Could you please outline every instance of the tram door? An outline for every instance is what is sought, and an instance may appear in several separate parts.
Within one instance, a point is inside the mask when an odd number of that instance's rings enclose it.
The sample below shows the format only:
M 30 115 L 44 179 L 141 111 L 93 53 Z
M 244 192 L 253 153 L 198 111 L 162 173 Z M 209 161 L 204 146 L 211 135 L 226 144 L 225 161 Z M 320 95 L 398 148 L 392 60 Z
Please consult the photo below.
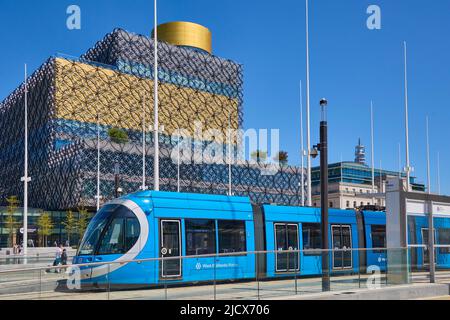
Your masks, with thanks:
M 297 224 L 275 224 L 275 236 L 277 252 L 276 257 L 276 272 L 290 272 L 299 270 L 299 252 L 291 252 L 299 250 L 299 233 Z
M 351 226 L 347 225 L 332 225 L 332 248 L 339 251 L 333 251 L 333 270 L 348 269 L 352 268 L 352 251 Z
M 161 220 L 161 226 L 160 253 L 160 257 L 165 258 L 172 258 L 174 259 L 163 260 L 161 264 L 161 274 L 162 278 L 178 278 L 182 276 L 181 267 L 181 228 L 179 220 Z M 176 259 L 177 256 L 180 259 Z

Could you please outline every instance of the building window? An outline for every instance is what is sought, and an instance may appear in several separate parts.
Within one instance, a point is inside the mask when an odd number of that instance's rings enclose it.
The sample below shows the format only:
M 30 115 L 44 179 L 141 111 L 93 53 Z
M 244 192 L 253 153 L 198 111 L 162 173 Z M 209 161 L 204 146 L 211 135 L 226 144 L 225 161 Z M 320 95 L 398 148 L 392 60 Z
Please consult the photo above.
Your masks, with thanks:
M 350 208 L 350 201 L 346 201 L 346 208 Z
M 315 207 L 317 207 L 317 203 L 315 201 L 313 205 Z
M 332 208 L 333 208 L 333 202 L 329 202 L 329 207 Z
M 245 221 L 218 221 L 219 245 L 219 253 L 223 253 L 246 252 L 246 234 Z
M 185 220 L 186 236 L 186 254 L 189 256 L 193 255 L 197 255 L 214 254 L 216 251 L 216 243 L 215 220 Z
M 364 206 L 364 203 L 362 202 L 359 204 L 362 206 Z
M 353 204 L 354 208 L 358 207 L 357 206 L 357 202 L 355 200 Z

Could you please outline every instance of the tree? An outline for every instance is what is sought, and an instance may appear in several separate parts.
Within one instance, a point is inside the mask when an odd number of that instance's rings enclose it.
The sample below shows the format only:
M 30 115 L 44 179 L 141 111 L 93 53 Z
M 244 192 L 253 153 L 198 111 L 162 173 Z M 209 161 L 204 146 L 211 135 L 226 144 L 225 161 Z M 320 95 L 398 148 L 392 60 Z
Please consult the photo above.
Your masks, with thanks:
M 255 151 L 251 153 L 251 158 L 257 162 L 258 163 L 263 163 L 267 160 L 267 156 L 268 156 L 266 151 L 258 150 Z
M 279 165 L 286 166 L 288 163 L 288 152 L 284 151 L 279 151 L 279 152 L 274 158 L 274 160 L 279 162 L 281 164 Z
M 119 128 L 113 127 L 108 130 L 108 136 L 110 137 L 111 141 L 115 143 L 122 144 L 126 143 L 130 140 L 126 131 Z
M 74 213 L 71 211 L 73 210 L 69 210 L 66 215 L 66 217 L 64 221 L 62 223 L 65 227 L 67 234 L 67 239 L 70 246 L 70 239 L 72 234 L 76 232 L 77 226 L 77 222 Z
M 49 234 L 50 236 L 54 225 L 51 218 L 50 213 L 46 212 L 42 212 L 41 216 L 39 217 L 37 222 L 38 228 L 38 234 L 40 238 L 40 240 L 41 246 L 45 247 L 47 245 L 47 241 Z
M 83 208 L 79 209 L 79 217 L 77 223 L 77 229 L 80 241 L 81 241 L 87 228 L 89 220 L 89 214 L 87 210 Z
M 6 199 L 6 200 L 8 204 L 7 209 L 7 215 L 5 221 L 6 227 L 8 230 L 8 246 L 11 247 L 14 245 L 14 235 L 16 231 L 16 229 L 19 223 L 15 219 L 14 215 L 17 211 L 19 203 L 17 196 L 12 196 Z

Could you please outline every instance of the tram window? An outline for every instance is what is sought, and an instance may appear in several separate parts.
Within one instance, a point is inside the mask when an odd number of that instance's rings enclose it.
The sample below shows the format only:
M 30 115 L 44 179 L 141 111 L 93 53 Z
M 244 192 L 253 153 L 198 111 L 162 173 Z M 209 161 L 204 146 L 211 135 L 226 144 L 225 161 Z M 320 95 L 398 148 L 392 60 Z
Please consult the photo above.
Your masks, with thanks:
M 246 234 L 245 221 L 218 221 L 219 245 L 219 253 L 246 252 Z
M 125 245 L 124 240 L 124 218 L 114 218 L 105 233 L 101 242 L 100 249 L 99 247 L 98 253 L 99 255 L 118 254 L 122 254 L 126 253 Z
M 125 250 L 128 251 L 135 245 L 139 237 L 140 233 L 140 226 L 139 222 L 137 218 L 127 218 L 126 221 L 125 243 Z
M 321 236 L 321 228 L 320 224 L 316 223 L 304 223 L 302 224 L 303 234 L 302 232 L 303 238 L 303 249 L 305 250 L 320 249 L 322 248 Z M 315 252 L 313 251 L 309 252 L 305 251 L 304 254 L 307 255 L 318 255 L 321 253 L 319 252 Z
M 442 245 L 450 245 L 450 229 L 446 228 L 440 228 L 442 229 L 438 229 L 438 234 L 439 244 Z M 439 248 L 440 255 L 441 254 L 450 254 L 450 248 L 448 247 L 441 247 L 443 248 Z
M 372 225 L 371 228 L 372 248 L 386 248 L 386 227 L 382 225 Z
M 186 238 L 186 253 L 188 256 L 197 255 L 213 254 L 216 253 L 216 244 L 215 221 L 213 220 L 185 220 Z
M 90 255 L 94 254 L 94 251 L 97 245 L 104 228 L 109 220 L 109 217 L 117 207 L 116 205 L 107 205 L 99 211 L 94 217 L 89 224 L 84 237 L 81 243 L 80 248 L 78 255 Z

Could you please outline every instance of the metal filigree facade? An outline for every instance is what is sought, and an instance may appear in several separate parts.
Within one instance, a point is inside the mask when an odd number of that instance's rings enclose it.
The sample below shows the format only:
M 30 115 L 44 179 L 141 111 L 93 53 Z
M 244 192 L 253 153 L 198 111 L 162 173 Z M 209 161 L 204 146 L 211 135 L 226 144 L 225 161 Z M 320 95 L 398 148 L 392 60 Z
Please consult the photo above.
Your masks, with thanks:
M 97 128 L 100 132 L 100 161 L 101 173 L 100 188 L 103 202 L 115 197 L 115 168 L 119 168 L 120 186 L 125 194 L 136 191 L 142 186 L 143 128 L 146 127 L 146 184 L 151 190 L 153 171 L 153 138 L 149 128 L 153 120 L 153 40 L 118 29 L 107 36 L 77 61 L 59 57 L 50 59 L 28 79 L 29 123 L 29 169 L 32 180 L 29 185 L 29 206 L 50 210 L 63 210 L 80 207 L 95 207 L 97 187 Z M 175 129 L 182 128 L 193 131 L 195 122 L 201 123 L 204 129 L 217 129 L 224 132 L 230 128 L 242 128 L 243 120 L 242 101 L 242 66 L 230 61 L 190 49 L 159 43 L 160 123 L 165 127 L 160 139 L 161 190 L 176 191 L 178 166 L 170 157 L 176 143 L 170 136 Z M 0 200 L 12 195 L 23 196 L 23 183 L 19 180 L 23 174 L 24 134 L 24 86 L 22 85 L 0 104 L 0 126 L 2 133 L 0 140 Z M 252 165 L 246 162 L 232 166 L 233 194 L 250 196 L 254 202 L 298 205 L 300 201 L 300 180 L 302 176 L 299 168 L 284 167 L 274 175 L 268 176 L 261 174 L 262 165 Z M 180 186 L 182 192 L 226 194 L 228 190 L 228 165 L 223 164 L 180 164 Z M 118 128 L 127 135 L 124 141 L 115 141 L 109 133 L 112 128 Z

